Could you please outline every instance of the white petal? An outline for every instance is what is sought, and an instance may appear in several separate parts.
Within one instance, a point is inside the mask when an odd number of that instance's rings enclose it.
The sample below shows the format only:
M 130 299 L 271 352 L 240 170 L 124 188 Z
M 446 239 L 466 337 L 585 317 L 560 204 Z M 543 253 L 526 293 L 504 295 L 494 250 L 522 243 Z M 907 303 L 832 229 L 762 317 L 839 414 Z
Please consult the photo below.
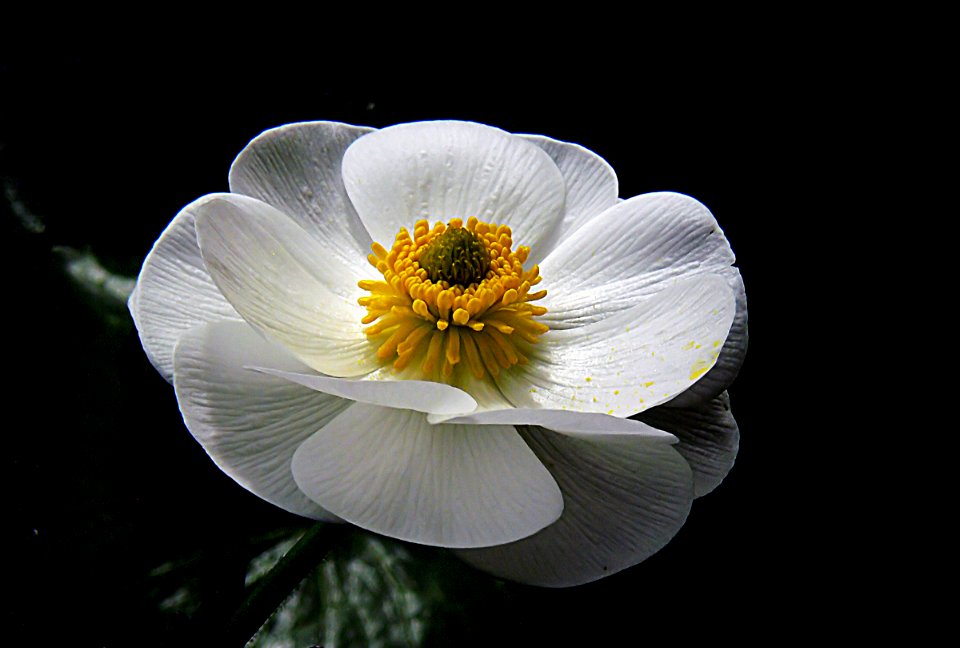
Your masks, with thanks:
M 720 274 L 725 277 L 736 296 L 736 314 L 729 333 L 715 365 L 703 377 L 687 390 L 665 405 L 669 407 L 689 407 L 707 404 L 730 386 L 738 375 L 746 354 L 748 342 L 747 307 L 746 294 L 742 278 L 737 268 L 732 267 Z
M 477 408 L 477 402 L 466 392 L 446 384 L 420 380 L 385 380 L 343 379 L 298 372 L 281 371 L 268 368 L 252 367 L 258 371 L 262 371 L 318 391 L 363 403 L 449 416 L 472 411 Z
M 585 223 L 608 208 L 618 203 L 618 180 L 613 168 L 602 158 L 591 151 L 579 145 L 555 140 L 540 135 L 521 135 L 522 138 L 535 144 L 549 154 L 563 176 L 566 187 L 565 215 L 558 231 L 558 240 L 561 240 Z M 546 256 L 553 247 L 549 245 L 541 250 L 541 257 Z
M 631 198 L 612 207 L 567 238 L 542 262 L 540 273 L 548 290 L 548 300 L 542 304 L 550 309 L 541 320 L 553 329 L 577 327 L 600 320 L 609 315 L 632 307 L 645 297 L 655 293 L 679 278 L 702 274 L 717 274 L 735 262 L 733 252 L 712 214 L 700 203 L 685 195 L 673 193 L 652 193 Z
M 260 199 L 287 214 L 312 235 L 328 247 L 328 252 L 345 265 L 349 265 L 356 259 L 365 259 L 370 250 L 371 241 L 347 196 L 342 182 L 341 163 L 344 152 L 355 140 L 374 129 L 333 122 L 306 122 L 287 125 L 266 131 L 250 142 L 234 161 L 229 175 L 231 191 Z
M 562 497 L 555 481 L 511 426 L 483 426 L 430 425 L 422 413 L 356 404 L 300 446 L 293 459 L 293 473 L 299 487 L 319 504 L 355 525 L 389 536 L 418 543 L 448 547 L 471 547 L 501 544 L 528 536 L 555 521 L 562 511 Z
M 427 418 L 432 423 L 487 425 L 495 424 L 508 425 L 538 425 L 562 433 L 574 436 L 591 437 L 598 435 L 609 436 L 618 436 L 622 435 L 639 436 L 667 443 L 675 443 L 678 439 L 671 434 L 636 420 L 597 413 L 550 409 L 528 408 L 506 408 L 450 417 L 432 415 Z
M 417 219 L 426 218 L 432 222 L 474 216 L 483 221 L 509 225 L 513 232 L 514 247 L 525 245 L 532 247 L 531 264 L 541 258 L 547 243 L 554 240 L 563 215 L 565 190 L 562 176 L 548 154 L 535 145 L 497 129 L 473 123 L 457 122 L 421 122 L 394 126 L 372 133 L 356 141 L 346 152 L 343 162 L 343 173 L 346 189 L 361 219 L 374 240 L 389 248 L 401 226 L 411 229 Z
M 356 285 L 357 268 L 342 266 L 337 258 L 329 255 L 328 248 L 312 238 L 289 218 L 272 207 L 255 199 L 234 194 L 210 196 L 197 212 L 198 238 L 204 261 L 218 287 L 244 319 L 283 345 L 310 367 L 324 373 L 340 376 L 360 376 L 376 368 L 378 363 L 359 322 L 366 312 L 356 301 L 362 292 Z
M 540 428 L 520 428 L 521 434 L 540 459 L 549 466 L 564 495 L 564 513 L 557 522 L 529 538 L 503 546 L 457 551 L 457 555 L 474 566 L 504 578 L 530 584 L 553 587 L 571 586 L 594 581 L 641 562 L 660 549 L 675 535 L 686 519 L 692 500 L 692 481 L 689 467 L 672 446 L 639 437 L 599 437 L 588 440 L 559 435 Z
M 244 368 L 250 362 L 291 370 L 302 370 L 304 366 L 279 347 L 265 340 L 248 325 L 241 322 L 219 322 L 195 327 L 181 337 L 175 353 L 175 387 L 181 411 L 188 429 L 222 470 L 245 488 L 264 499 L 286 510 L 316 519 L 333 520 L 337 518 L 308 498 L 297 487 L 289 466 L 297 446 L 351 405 L 350 401 L 314 391 L 279 378 Z
M 694 496 L 700 497 L 714 490 L 722 481 L 733 467 L 739 447 L 739 428 L 731 412 L 728 393 L 724 392 L 711 401 L 697 407 L 686 408 L 660 407 L 645 412 L 637 417 L 653 426 L 674 433 L 681 441 L 674 447 L 689 462 L 694 474 Z
M 701 275 L 678 281 L 633 308 L 580 328 L 546 332 L 537 344 L 523 349 L 530 362 L 500 373 L 496 380 L 502 392 L 517 407 L 536 407 L 605 413 L 625 417 L 667 401 L 688 388 L 714 365 L 735 314 L 735 296 L 721 277 Z
M 224 319 L 237 320 L 242 319 L 221 294 L 205 268 L 197 242 L 194 218 L 195 208 L 204 202 L 203 198 L 182 209 L 161 235 L 146 258 L 128 305 L 144 348 L 151 362 L 168 382 L 173 380 L 173 352 L 177 340 L 182 333 L 202 323 Z

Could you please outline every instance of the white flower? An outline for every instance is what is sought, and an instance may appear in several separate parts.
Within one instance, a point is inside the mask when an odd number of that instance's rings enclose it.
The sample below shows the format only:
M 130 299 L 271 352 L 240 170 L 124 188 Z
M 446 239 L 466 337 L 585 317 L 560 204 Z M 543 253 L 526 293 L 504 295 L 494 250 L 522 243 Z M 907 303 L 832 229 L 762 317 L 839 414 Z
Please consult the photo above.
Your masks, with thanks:
M 221 469 L 251 492 L 289 511 L 317 519 L 343 520 L 395 538 L 456 549 L 466 561 L 505 578 L 554 587 L 588 582 L 638 563 L 666 544 L 684 522 L 693 498 L 714 489 L 732 465 L 739 437 L 724 390 L 738 371 L 747 344 L 744 290 L 729 244 L 707 208 L 687 196 L 661 192 L 619 201 L 615 173 L 600 157 L 576 145 L 460 122 L 423 122 L 376 130 L 326 122 L 291 124 L 261 134 L 237 157 L 230 171 L 230 193 L 204 196 L 181 211 L 158 240 L 143 267 L 129 305 L 150 361 L 174 387 L 186 425 Z M 414 225 L 420 219 L 448 224 L 434 229 Z

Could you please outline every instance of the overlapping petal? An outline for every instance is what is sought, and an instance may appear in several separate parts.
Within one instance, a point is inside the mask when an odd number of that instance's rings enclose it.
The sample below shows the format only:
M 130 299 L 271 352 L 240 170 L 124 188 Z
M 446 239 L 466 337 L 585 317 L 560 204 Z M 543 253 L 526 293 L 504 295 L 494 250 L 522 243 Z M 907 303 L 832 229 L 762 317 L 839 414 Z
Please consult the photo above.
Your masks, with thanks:
M 448 547 L 474 547 L 501 544 L 529 536 L 557 520 L 563 508 L 562 496 L 554 479 L 511 426 L 486 426 L 481 433 L 469 426 L 429 424 L 422 413 L 356 403 L 304 443 L 294 455 L 292 469 L 298 487 L 312 499 L 344 519 L 363 528 L 413 542 Z
M 316 519 L 333 520 L 337 518 L 308 498 L 298 489 L 290 469 L 290 463 L 296 450 L 304 441 L 351 405 L 350 401 L 312 390 L 277 377 L 247 369 L 248 364 L 268 365 L 292 371 L 305 370 L 304 366 L 280 348 L 264 339 L 247 324 L 240 322 L 217 322 L 197 326 L 181 336 L 174 359 L 175 387 L 180 408 L 188 428 L 218 466 L 246 489 L 285 510 Z
M 519 136 L 543 149 L 553 160 L 564 179 L 566 190 L 564 217 L 556 232 L 556 240 L 541 244 L 541 249 L 534 261 L 541 259 L 560 241 L 579 227 L 618 202 L 618 179 L 612 167 L 598 155 L 581 146 L 538 135 L 523 135 Z
M 200 199 L 182 209 L 164 231 L 147 256 L 128 304 L 143 346 L 151 362 L 167 381 L 173 382 L 173 358 L 176 342 L 183 333 L 200 324 L 223 319 L 240 321 L 240 317 L 214 284 L 202 260 L 196 238 L 195 215 L 197 210 L 206 200 Z
M 731 412 L 729 395 L 725 392 L 708 402 L 685 408 L 665 407 L 656 408 L 642 413 L 637 418 L 659 429 L 670 432 L 678 437 L 680 441 L 675 447 L 692 468 L 694 476 L 694 496 L 700 497 L 714 490 L 722 481 L 733 467 L 739 447 L 739 428 Z
M 738 270 L 731 265 L 735 258 L 727 240 L 712 214 L 700 202 L 681 194 L 664 192 L 646 194 L 621 202 L 589 221 L 575 236 L 568 237 L 540 264 L 543 276 L 562 273 L 566 281 L 550 288 L 549 311 L 542 320 L 554 330 L 585 326 L 633 306 L 680 279 L 709 273 L 723 277 L 736 295 L 736 314 L 717 362 L 711 371 L 677 399 L 676 405 L 683 406 L 707 402 L 728 387 L 736 376 L 745 356 L 747 344 L 747 305 L 743 283 Z
M 553 329 L 573 328 L 596 322 L 612 314 L 635 306 L 638 302 L 680 279 L 703 274 L 719 273 L 731 265 L 735 258 L 721 229 L 708 209 L 691 197 L 669 192 L 643 194 L 612 206 L 555 248 L 541 264 L 541 275 L 545 277 L 563 277 L 563 281 L 550 284 L 549 312 L 542 319 Z
M 359 376 L 370 372 L 379 365 L 371 352 L 360 323 L 364 310 L 355 302 L 361 291 L 351 279 L 352 273 L 335 258 L 328 255 L 326 249 L 283 213 L 258 200 L 235 194 L 210 195 L 197 209 L 197 231 L 202 257 L 218 288 L 244 319 L 286 347 L 311 368 L 336 376 Z M 362 258 L 353 264 L 367 263 Z
M 478 124 L 461 122 L 421 122 L 395 126 L 372 133 L 358 140 L 346 151 L 343 161 L 343 176 L 348 195 L 373 239 L 389 247 L 401 227 L 410 228 L 417 219 L 426 218 L 432 222 L 474 216 L 485 222 L 511 225 L 515 240 L 532 248 L 531 262 L 535 262 L 547 243 L 554 240 L 563 218 L 565 187 L 562 175 L 548 154 L 537 146 L 497 129 Z
M 341 163 L 345 150 L 356 140 L 375 129 L 322 121 L 290 124 L 266 131 L 250 142 L 237 157 L 229 172 L 230 191 L 256 198 L 271 205 L 289 216 L 316 239 L 324 244 L 327 256 L 331 257 L 348 272 L 356 268 L 356 260 L 366 258 L 372 242 L 346 195 L 341 172 Z
M 583 327 L 551 332 L 527 350 L 531 362 L 498 374 L 497 385 L 515 406 L 600 412 L 625 417 L 667 401 L 687 389 L 715 363 L 735 314 L 735 298 L 723 279 L 713 275 L 699 275 L 678 281 L 630 309 Z
M 445 384 L 420 380 L 367 380 L 343 379 L 314 374 L 286 371 L 265 367 L 252 367 L 253 369 L 279 377 L 315 390 L 354 401 L 375 405 L 390 407 L 446 416 L 455 415 L 475 410 L 478 404 L 471 395 L 464 391 Z
M 458 551 L 457 555 L 472 565 L 504 578 L 530 584 L 552 587 L 565 587 L 594 581 L 641 562 L 660 549 L 675 535 L 686 519 L 692 500 L 692 480 L 689 466 L 672 446 L 639 437 L 599 437 L 587 440 L 554 434 L 546 429 L 521 427 L 523 437 L 536 454 L 550 469 L 564 495 L 564 512 L 557 522 L 529 538 L 501 546 Z
M 743 280 L 738 269 L 733 266 L 720 273 L 734 292 L 736 300 L 736 313 L 728 335 L 715 365 L 696 383 L 664 406 L 671 407 L 685 407 L 705 405 L 718 396 L 731 385 L 738 374 L 746 356 L 748 341 L 748 326 L 746 294 Z
M 473 425 L 534 425 L 548 428 L 554 431 L 573 436 L 591 437 L 596 435 L 613 436 L 638 436 L 667 443 L 677 443 L 677 438 L 668 433 L 637 420 L 593 412 L 587 412 L 541 408 L 508 408 L 484 411 L 450 417 L 433 414 L 427 417 L 429 422 L 434 423 Z

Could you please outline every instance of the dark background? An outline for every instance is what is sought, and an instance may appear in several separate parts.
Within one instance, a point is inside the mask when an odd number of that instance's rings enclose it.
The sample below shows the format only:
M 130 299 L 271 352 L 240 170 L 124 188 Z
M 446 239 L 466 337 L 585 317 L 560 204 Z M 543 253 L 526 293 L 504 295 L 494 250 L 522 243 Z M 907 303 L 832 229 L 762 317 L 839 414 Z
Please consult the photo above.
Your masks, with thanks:
M 715 493 L 696 501 L 687 524 L 666 548 L 639 566 L 592 584 L 565 590 L 548 590 L 501 582 L 464 565 L 442 550 L 386 545 L 403 556 L 405 584 L 426 601 L 424 642 L 430 645 L 501 645 L 532 640 L 547 645 L 578 639 L 603 643 L 620 636 L 690 642 L 702 639 L 776 638 L 811 630 L 810 600 L 801 594 L 817 539 L 810 529 L 810 502 L 798 493 L 797 459 L 808 451 L 795 435 L 803 399 L 782 380 L 794 353 L 784 326 L 796 294 L 788 275 L 799 187 L 791 183 L 809 127 L 802 93 L 781 78 L 700 67 L 663 78 L 650 71 L 642 78 L 472 76 L 474 80 L 366 75 L 349 81 L 259 68 L 239 80 L 218 67 L 153 65 L 78 57 L 55 66 L 0 64 L 0 81 L 7 94 L 0 107 L 0 177 L 5 195 L 0 202 L 8 382 L 3 471 L 6 487 L 5 537 L 13 540 L 4 582 L 15 603 L 4 607 L 3 633 L 48 644 L 114 646 L 207 643 L 240 600 L 249 559 L 308 526 L 308 522 L 274 508 L 239 487 L 213 465 L 183 426 L 172 388 L 149 365 L 123 303 L 112 295 L 112 275 L 133 278 L 154 241 L 180 208 L 203 194 L 227 190 L 228 165 L 248 141 L 265 129 L 296 121 L 324 119 L 378 127 L 422 119 L 465 119 L 579 143 L 603 156 L 617 170 L 622 197 L 665 189 L 690 194 L 709 206 L 730 239 L 745 281 L 750 309 L 750 351 L 730 397 L 742 434 L 737 466 Z M 93 259 L 110 275 L 76 274 Z M 356 538 L 340 552 L 347 557 L 365 540 Z

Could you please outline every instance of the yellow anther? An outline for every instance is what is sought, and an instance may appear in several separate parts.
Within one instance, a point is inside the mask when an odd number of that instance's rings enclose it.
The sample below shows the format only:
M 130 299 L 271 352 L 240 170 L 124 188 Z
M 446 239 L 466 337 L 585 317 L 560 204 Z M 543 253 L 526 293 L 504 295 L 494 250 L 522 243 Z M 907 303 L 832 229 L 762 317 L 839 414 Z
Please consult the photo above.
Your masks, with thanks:
M 483 308 L 484 304 L 482 300 L 474 297 L 469 299 L 466 304 L 466 308 L 465 311 L 470 315 L 475 315 L 479 313 Z M 465 310 L 461 308 L 460 310 Z
M 499 320 L 491 317 L 488 317 L 483 320 L 483 323 L 504 334 L 508 335 L 513 332 L 514 328 Z
M 389 288 L 388 284 L 380 281 L 366 280 L 362 280 L 358 282 L 358 285 L 361 289 L 373 292 L 373 291 L 382 292 Z
M 453 319 L 455 323 L 461 325 L 461 326 L 466 325 L 470 318 L 470 313 L 462 308 L 455 310 L 453 314 Z
M 375 255 L 380 259 L 386 259 L 388 252 L 380 243 L 374 242 L 371 247 Z
M 413 302 L 412 309 L 417 315 L 432 322 L 432 321 L 436 320 L 431 313 L 430 313 L 426 303 L 422 299 L 418 299 Z
M 382 318 L 378 323 L 365 329 L 364 331 L 367 336 L 376 336 L 392 326 L 396 325 L 398 322 L 397 318 L 392 313 Z
M 542 290 L 535 293 L 527 295 L 527 301 L 535 301 L 541 299 L 546 296 L 547 292 L 546 290 Z
M 446 317 L 455 300 L 455 293 L 451 290 L 444 290 L 437 295 L 437 303 L 438 311 L 441 317 Z
M 504 293 L 501 299 L 501 303 L 505 306 L 509 305 L 517 301 L 518 297 L 518 293 L 516 289 L 511 288 Z

